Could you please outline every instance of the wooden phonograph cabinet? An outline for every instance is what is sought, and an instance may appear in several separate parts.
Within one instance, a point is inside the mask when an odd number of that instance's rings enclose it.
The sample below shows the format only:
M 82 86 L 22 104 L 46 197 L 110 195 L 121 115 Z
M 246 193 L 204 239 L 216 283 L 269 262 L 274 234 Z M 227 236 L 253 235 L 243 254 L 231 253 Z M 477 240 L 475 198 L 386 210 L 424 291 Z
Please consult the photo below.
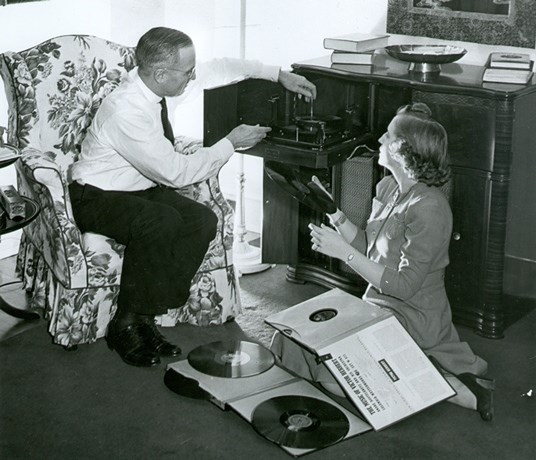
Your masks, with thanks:
M 506 307 L 503 303 L 503 282 L 505 274 L 505 247 L 507 239 L 516 239 L 516 232 L 523 231 L 520 224 L 528 213 L 536 213 L 536 205 L 526 195 L 525 184 L 513 181 L 516 169 L 532 163 L 526 158 L 536 155 L 536 84 L 520 85 L 482 84 L 482 66 L 446 64 L 439 73 L 428 74 L 409 72 L 406 64 L 379 54 L 371 66 L 332 66 L 329 56 L 293 65 L 293 70 L 313 81 L 319 90 L 313 106 L 287 92 L 278 84 L 257 80 L 250 80 L 205 91 L 205 145 L 211 145 L 240 123 L 273 126 L 270 137 L 245 153 L 293 166 L 298 174 L 308 178 L 314 173 L 330 188 L 338 204 L 354 223 L 365 226 L 375 185 L 385 172 L 379 169 L 371 152 L 377 148 L 377 141 L 400 106 L 412 102 L 425 102 L 431 109 L 434 116 L 447 129 L 452 179 L 444 191 L 449 195 L 454 221 L 446 283 L 455 322 L 472 328 L 482 335 L 491 338 L 500 338 L 504 334 Z M 326 222 L 325 216 L 302 205 L 279 187 L 265 173 L 263 188 L 263 215 L 262 250 L 263 262 L 288 264 L 287 280 L 297 282 L 311 281 L 330 288 L 337 287 L 359 296 L 367 284 L 342 263 L 311 251 L 308 224 Z M 311 117 L 322 121 L 314 128 L 298 125 L 295 119 Z M 520 202 L 532 204 L 526 209 L 521 209 Z

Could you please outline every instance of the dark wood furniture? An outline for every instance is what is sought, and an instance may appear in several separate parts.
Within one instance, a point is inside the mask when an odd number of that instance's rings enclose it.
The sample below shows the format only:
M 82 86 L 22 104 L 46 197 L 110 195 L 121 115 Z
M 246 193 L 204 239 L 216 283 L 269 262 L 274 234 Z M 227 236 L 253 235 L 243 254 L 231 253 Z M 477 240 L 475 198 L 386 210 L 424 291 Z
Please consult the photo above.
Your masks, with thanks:
M 0 217 L 0 236 L 20 229 L 32 222 L 36 218 L 40 211 L 40 208 L 37 202 L 27 197 L 22 197 L 25 203 L 25 218 L 12 220 L 4 212 Z M 15 307 L 9 304 L 0 296 L 0 310 L 1 310 L 10 315 L 19 318 L 29 320 L 35 320 L 40 318 L 38 313 Z M 14 158 L 12 159 L 4 160 L 0 161 L 0 168 L 5 167 L 15 162 L 19 158 Z M 20 283 L 20 280 L 17 280 L 0 284 L 0 288 L 10 285 Z M 15 148 L 11 146 L 9 147 L 15 149 Z
M 318 97 L 314 105 L 315 113 L 345 116 L 351 111 L 351 122 L 375 140 L 382 135 L 398 107 L 410 102 L 425 102 L 448 131 L 450 161 L 453 174 L 448 190 L 454 217 L 454 222 L 446 284 L 455 322 L 469 326 L 485 337 L 500 338 L 504 334 L 506 307 L 503 303 L 506 248 L 511 247 L 514 252 L 512 260 L 536 260 L 533 236 L 527 236 L 527 222 L 536 222 L 536 208 L 533 203 L 536 180 L 532 180 L 536 140 L 536 81 L 526 85 L 482 84 L 482 66 L 446 64 L 438 75 L 408 72 L 408 65 L 381 54 L 375 57 L 374 66 L 331 66 L 329 56 L 293 65 L 294 71 L 314 81 L 318 88 Z M 306 209 L 265 177 L 264 185 L 263 262 L 288 263 L 287 280 L 299 282 L 311 281 L 330 287 L 340 287 L 359 296 L 363 292 L 364 282 L 337 261 L 318 255 L 310 250 L 308 223 L 325 221 L 325 217 Z M 291 120 L 294 115 L 307 112 L 307 105 L 285 92 L 277 85 L 255 80 L 207 91 L 205 95 L 205 144 L 211 145 L 239 123 L 271 125 L 275 119 Z M 320 150 L 309 150 L 265 141 L 246 153 L 294 165 L 305 174 L 315 173 L 330 185 L 339 204 L 352 184 L 345 172 L 346 159 L 359 142 L 374 143 L 365 136 L 358 140 Z M 521 250 L 516 242 L 525 240 L 528 244 Z M 274 99 L 280 101 L 274 113 Z

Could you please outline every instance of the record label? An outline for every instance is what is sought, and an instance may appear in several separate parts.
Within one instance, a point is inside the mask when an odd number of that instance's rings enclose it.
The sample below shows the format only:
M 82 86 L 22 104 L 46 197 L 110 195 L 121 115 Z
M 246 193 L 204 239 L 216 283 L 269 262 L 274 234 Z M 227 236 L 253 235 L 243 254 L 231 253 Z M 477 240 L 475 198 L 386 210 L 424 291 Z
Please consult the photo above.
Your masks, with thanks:
M 251 356 L 247 353 L 243 351 L 226 351 L 220 355 L 216 355 L 215 358 L 216 362 L 225 365 L 236 366 L 245 365 L 251 360 Z
M 289 395 L 272 398 L 262 402 L 255 409 L 252 415 L 252 424 L 257 431 L 269 440 L 279 445 L 293 448 L 312 449 L 324 447 L 335 443 L 343 439 L 348 433 L 350 427 L 348 419 L 343 412 L 333 405 L 320 399 L 296 395 Z
M 309 318 L 311 321 L 316 322 L 322 322 L 330 320 L 337 316 L 338 312 L 336 309 L 328 308 L 326 308 L 312 313 Z
M 202 373 L 218 377 L 233 378 L 247 377 L 259 374 L 271 368 L 275 363 L 275 358 L 271 351 L 255 343 L 244 341 L 230 341 L 226 342 L 213 342 L 199 347 L 191 351 L 188 356 L 188 362 L 195 369 Z

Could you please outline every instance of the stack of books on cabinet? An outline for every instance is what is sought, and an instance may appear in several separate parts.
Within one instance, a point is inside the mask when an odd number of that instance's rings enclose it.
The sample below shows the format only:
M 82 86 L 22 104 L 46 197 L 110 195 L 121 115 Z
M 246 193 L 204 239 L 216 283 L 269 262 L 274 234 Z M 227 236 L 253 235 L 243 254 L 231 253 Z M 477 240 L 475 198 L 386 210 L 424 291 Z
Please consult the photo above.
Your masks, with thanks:
M 483 82 L 517 84 L 527 84 L 531 79 L 533 75 L 533 64 L 529 54 L 521 53 L 508 53 L 492 52 L 490 55 L 483 74 Z
M 331 58 L 332 68 L 345 70 L 345 66 L 367 66 L 371 67 L 373 63 L 373 58 L 375 50 L 385 47 L 387 45 L 389 35 L 383 34 L 370 34 L 354 33 L 352 34 L 325 38 L 323 44 L 325 49 L 332 50 Z

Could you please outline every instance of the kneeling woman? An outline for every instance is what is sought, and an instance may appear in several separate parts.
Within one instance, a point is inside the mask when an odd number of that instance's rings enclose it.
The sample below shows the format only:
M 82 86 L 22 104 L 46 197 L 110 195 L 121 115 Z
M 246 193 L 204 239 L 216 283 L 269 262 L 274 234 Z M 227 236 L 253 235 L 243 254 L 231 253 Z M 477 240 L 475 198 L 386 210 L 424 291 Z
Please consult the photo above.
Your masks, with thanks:
M 425 104 L 417 103 L 400 108 L 380 140 L 379 164 L 392 172 L 378 183 L 370 217 L 365 230 L 358 228 L 339 210 L 328 216 L 337 231 L 325 225 L 310 225 L 313 249 L 328 256 L 342 260 L 369 283 L 363 299 L 391 311 L 444 375 L 458 394 L 448 401 L 477 411 L 485 421 L 493 419 L 493 381 L 482 377 L 487 369 L 487 363 L 474 354 L 467 343 L 461 342 L 452 321 L 451 308 L 445 291 L 444 274 L 449 261 L 448 252 L 452 229 L 452 213 L 446 197 L 439 187 L 448 181 L 447 135 L 442 125 L 432 119 L 430 109 Z M 316 364 L 313 358 L 288 339 L 276 333 L 271 349 L 281 360 L 284 366 L 307 378 L 317 381 L 332 392 L 343 395 L 340 387 L 324 366 Z

